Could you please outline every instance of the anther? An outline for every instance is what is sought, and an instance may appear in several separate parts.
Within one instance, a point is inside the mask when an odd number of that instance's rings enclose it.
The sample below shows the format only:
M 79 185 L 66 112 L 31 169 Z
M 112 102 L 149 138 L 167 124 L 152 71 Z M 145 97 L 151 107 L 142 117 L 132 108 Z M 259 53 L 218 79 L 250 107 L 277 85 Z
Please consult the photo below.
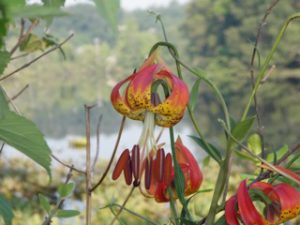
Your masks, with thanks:
M 131 156 L 132 162 L 132 169 L 133 175 L 135 180 L 139 180 L 140 168 L 140 149 L 138 145 L 134 145 L 132 149 L 132 158 Z
M 146 158 L 145 161 L 145 188 L 148 190 L 149 189 L 151 184 L 152 170 L 152 158 L 150 157 L 148 158 Z
M 130 160 L 130 156 L 129 151 L 128 149 L 125 149 L 122 153 L 118 160 L 116 165 L 113 171 L 112 175 L 112 179 L 114 180 L 118 179 L 121 174 L 124 169 L 125 171 L 126 166 L 129 166 L 127 165 L 129 160 Z
M 132 164 L 130 159 L 129 157 L 129 161 L 128 159 L 124 168 L 124 174 L 125 180 L 127 185 L 131 185 L 132 181 Z
M 164 174 L 163 179 L 164 177 L 164 183 L 168 185 L 171 183 L 172 179 L 172 157 L 170 153 L 167 153 L 165 160 L 164 170 Z
M 156 93 L 151 93 L 151 103 L 155 106 L 159 105 L 161 102 L 159 95 Z
M 164 170 L 165 159 L 165 155 L 164 148 L 163 150 L 162 148 L 158 150 L 156 154 L 156 158 L 153 164 L 154 164 L 153 167 L 154 178 L 159 182 L 161 182 L 163 180 Z

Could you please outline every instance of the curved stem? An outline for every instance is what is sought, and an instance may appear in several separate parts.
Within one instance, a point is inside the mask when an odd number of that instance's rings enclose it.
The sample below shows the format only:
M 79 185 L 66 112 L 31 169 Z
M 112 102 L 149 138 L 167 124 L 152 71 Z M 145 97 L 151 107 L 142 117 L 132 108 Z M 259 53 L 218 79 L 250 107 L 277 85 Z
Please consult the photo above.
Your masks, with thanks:
M 99 186 L 100 186 L 107 174 L 111 166 L 116 153 L 117 149 L 118 148 L 121 137 L 121 136 L 124 126 L 126 118 L 127 117 L 123 116 L 122 120 L 118 134 L 117 141 L 116 141 L 112 156 L 111 157 L 111 158 L 102 176 L 96 184 L 92 187 L 90 191 L 92 192 Z
M 121 213 L 125 207 L 128 201 L 132 195 L 133 192 L 135 188 L 135 186 L 133 186 L 131 190 L 127 196 L 125 200 L 121 206 L 119 210 L 111 222 L 110 225 L 113 225 L 115 222 L 119 217 Z
M 170 51 L 170 53 L 174 59 L 175 60 L 178 73 L 178 77 L 183 80 L 183 77 L 181 71 L 180 65 L 182 66 L 194 75 L 199 78 L 200 78 L 209 85 L 214 92 L 221 104 L 225 119 L 227 127 L 228 127 L 230 131 L 230 120 L 228 108 L 224 99 L 220 91 L 219 90 L 212 81 L 208 79 L 204 71 L 202 74 L 192 69 L 180 60 L 178 52 L 175 46 L 172 44 L 168 42 L 157 42 L 151 49 L 149 55 L 153 52 L 159 47 L 162 46 L 167 47 Z M 187 108 L 190 108 L 189 104 Z

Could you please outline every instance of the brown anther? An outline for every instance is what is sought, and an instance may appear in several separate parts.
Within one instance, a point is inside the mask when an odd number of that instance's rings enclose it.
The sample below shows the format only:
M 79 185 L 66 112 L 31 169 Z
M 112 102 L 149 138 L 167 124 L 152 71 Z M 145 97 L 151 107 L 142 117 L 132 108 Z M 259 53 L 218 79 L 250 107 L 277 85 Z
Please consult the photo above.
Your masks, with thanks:
M 124 168 L 124 174 L 125 180 L 127 185 L 131 185 L 132 181 L 132 164 L 130 158 L 129 158 L 126 163 L 125 167 Z
M 132 164 L 132 169 L 133 175 L 135 180 L 139 180 L 140 168 L 140 149 L 138 145 L 134 145 L 132 149 L 132 158 L 131 156 Z
M 128 161 L 130 161 L 130 157 L 129 150 L 127 149 L 125 149 L 122 153 L 118 160 L 116 165 L 113 171 L 112 175 L 112 179 L 114 180 L 118 179 L 122 172 L 128 165 Z
M 152 158 L 150 157 L 146 159 L 145 162 L 145 188 L 148 190 L 149 189 L 151 184 L 152 168 Z
M 154 179 L 155 179 L 159 182 L 161 182 L 163 180 L 164 172 L 165 156 L 164 148 L 163 150 L 162 148 L 158 150 L 156 154 L 156 158 L 154 162 L 153 163 L 153 171 Z
M 155 106 L 159 105 L 161 102 L 160 98 L 158 94 L 159 93 L 151 93 L 151 103 Z

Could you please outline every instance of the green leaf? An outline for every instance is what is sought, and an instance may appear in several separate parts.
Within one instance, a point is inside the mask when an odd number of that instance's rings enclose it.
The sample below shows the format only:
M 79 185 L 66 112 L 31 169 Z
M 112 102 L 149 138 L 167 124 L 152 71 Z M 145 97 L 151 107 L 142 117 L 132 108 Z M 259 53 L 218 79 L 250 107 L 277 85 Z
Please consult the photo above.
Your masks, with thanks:
M 45 43 L 46 47 L 56 46 L 59 45 L 58 40 L 57 38 L 50 34 L 45 34 L 43 38 L 43 40 Z M 64 59 L 66 59 L 66 56 L 64 51 L 62 47 L 59 47 L 59 49 Z
M 216 225 L 227 225 L 227 223 L 224 214 L 223 216 L 219 218 L 215 224 Z
M 220 152 L 216 147 L 209 143 L 207 143 L 207 146 L 205 143 L 201 138 L 193 136 L 188 136 L 191 138 L 200 146 L 203 150 L 217 162 L 220 163 L 222 160 L 222 156 Z
M 267 161 L 275 163 L 277 163 L 275 162 L 279 159 L 289 150 L 288 145 L 283 145 L 279 150 L 275 151 L 273 151 L 267 155 Z
M 60 184 L 58 188 L 58 192 L 61 198 L 63 198 L 67 197 L 71 195 L 75 187 L 75 184 L 71 182 L 71 183 L 64 184 Z
M 7 65 L 10 61 L 10 53 L 6 51 L 0 51 L 0 76 L 2 75 Z
M 251 149 L 254 154 L 259 155 L 262 151 L 262 145 L 260 136 L 256 133 L 254 134 L 252 134 L 248 139 L 248 148 Z
M 3 218 L 5 225 L 11 225 L 12 223 L 13 213 L 12 209 L 10 205 L 5 199 L 4 197 L 0 195 L 0 214 Z
M 51 152 L 42 134 L 33 122 L 13 112 L 9 112 L 4 115 L 4 117 L 0 119 L 0 140 L 2 140 L 9 145 L 13 146 L 18 150 L 26 155 L 44 168 L 45 168 L 50 177 L 51 175 L 50 167 L 51 157 L 50 158 Z
M 47 46 L 45 41 L 41 38 L 36 35 L 31 33 L 21 44 L 19 50 L 28 53 L 36 52 L 35 51 L 39 50 L 43 51 Z
M 45 211 L 49 213 L 51 208 L 50 205 L 49 201 L 47 197 L 41 194 L 38 195 L 40 204 Z
M 4 91 L 0 85 L 0 119 L 3 118 L 6 113 L 9 112 L 9 107 L 5 92 Z
M 59 218 L 67 218 L 77 216 L 81 213 L 80 212 L 76 210 L 58 210 L 55 216 Z
M 208 155 L 203 159 L 203 166 L 206 167 L 209 165 L 211 157 L 212 156 Z
M 196 104 L 198 96 L 198 91 L 200 83 L 202 79 L 200 78 L 196 80 L 193 86 L 190 94 L 190 98 L 189 103 L 192 111 L 194 111 Z
M 233 137 L 238 141 L 242 141 L 250 130 L 255 120 L 255 117 L 251 117 L 237 123 L 235 127 L 234 126 L 231 132 Z
M 251 156 L 247 153 L 239 150 L 235 150 L 234 152 L 236 155 L 237 156 L 241 159 L 242 159 L 254 162 L 255 163 L 259 162 L 259 161 L 258 159 Z
M 120 0 L 94 0 L 95 3 L 98 10 L 100 14 L 110 25 L 114 31 L 117 31 L 117 26 L 118 12 L 120 8 Z

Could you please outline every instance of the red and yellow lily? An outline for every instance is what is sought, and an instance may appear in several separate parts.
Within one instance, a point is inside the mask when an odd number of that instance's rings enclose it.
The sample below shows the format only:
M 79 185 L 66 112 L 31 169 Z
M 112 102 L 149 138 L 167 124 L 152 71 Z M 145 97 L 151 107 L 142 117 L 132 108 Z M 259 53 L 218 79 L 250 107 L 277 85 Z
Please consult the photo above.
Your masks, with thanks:
M 127 185 L 131 185 L 133 180 L 135 186 L 139 186 L 139 179 L 142 172 L 144 173 L 144 181 L 145 191 L 141 186 L 140 189 L 145 196 L 154 198 L 158 202 L 166 202 L 170 200 L 170 194 L 172 198 L 176 198 L 176 193 L 174 183 L 175 175 L 174 168 L 172 164 L 172 157 L 170 153 L 165 154 L 164 148 L 157 149 L 156 154 L 150 154 L 141 164 L 139 158 L 139 148 L 135 145 L 130 153 L 127 148 L 121 155 L 113 172 L 113 180 L 117 179 L 121 175 L 122 171 Z M 176 158 L 183 173 L 185 184 L 185 189 L 184 194 L 189 195 L 197 191 L 202 183 L 203 176 L 198 164 L 194 157 L 183 143 L 179 137 L 175 144 L 176 154 Z M 141 172 L 139 168 L 142 168 Z
M 148 194 L 152 197 L 154 197 L 157 202 L 166 202 L 170 200 L 170 195 L 172 195 L 172 198 L 177 198 L 174 183 L 175 175 L 174 168 L 172 165 L 172 160 L 170 152 L 165 156 L 163 150 L 157 151 L 156 157 L 153 162 L 146 160 L 146 164 L 145 179 L 145 186 Z M 175 143 L 176 155 L 177 161 L 183 173 L 185 184 L 184 194 L 189 195 L 197 191 L 202 183 L 203 177 L 202 173 L 196 160 L 186 146 L 185 147 L 179 137 Z M 152 163 L 152 172 L 150 168 L 151 165 Z
M 144 63 L 138 71 L 116 84 L 111 93 L 111 101 L 115 109 L 120 113 L 132 119 L 144 121 L 150 120 L 157 125 L 164 127 L 172 127 L 182 119 L 185 109 L 189 99 L 189 93 L 186 84 L 171 72 L 161 60 L 155 51 Z M 169 90 L 168 96 L 162 101 L 157 93 L 153 89 L 153 85 L 159 81 L 163 82 Z M 120 94 L 120 89 L 127 84 L 124 94 Z
M 285 183 L 281 183 L 276 185 L 272 185 L 268 183 L 262 182 L 257 182 L 253 184 L 248 188 L 245 180 L 240 183 L 240 184 L 236 195 L 230 198 L 226 203 L 225 210 L 225 214 L 226 222 L 230 225 L 240 225 L 240 221 L 245 225 L 278 225 L 294 218 L 300 215 L 300 192 L 295 188 Z M 254 205 L 249 193 L 249 190 L 261 190 L 268 199 L 265 203 L 264 216 L 260 214 Z
M 189 98 L 188 88 L 184 82 L 172 73 L 159 57 L 156 50 L 144 63 L 138 70 L 125 79 L 116 84 L 111 93 L 111 101 L 115 109 L 123 115 L 134 120 L 142 120 L 144 125 L 142 133 L 137 144 L 129 152 L 129 149 L 124 150 L 119 159 L 113 172 L 113 179 L 117 179 L 123 171 L 127 185 L 133 184 L 138 187 L 144 175 L 145 186 L 145 190 L 140 186 L 142 193 L 149 195 L 159 202 L 164 202 L 170 200 L 168 188 L 174 189 L 174 169 L 172 163 L 172 157 L 170 153 L 165 154 L 164 149 L 156 141 L 154 134 L 154 130 L 156 125 L 163 127 L 171 127 L 178 123 L 183 117 Z M 175 144 L 177 154 L 176 156 L 185 178 L 185 194 L 190 194 L 197 191 L 202 181 L 202 174 L 196 161 L 192 155 L 179 139 Z M 160 84 L 163 88 L 165 95 L 162 98 L 157 88 Z M 121 94 L 121 89 L 124 90 Z

